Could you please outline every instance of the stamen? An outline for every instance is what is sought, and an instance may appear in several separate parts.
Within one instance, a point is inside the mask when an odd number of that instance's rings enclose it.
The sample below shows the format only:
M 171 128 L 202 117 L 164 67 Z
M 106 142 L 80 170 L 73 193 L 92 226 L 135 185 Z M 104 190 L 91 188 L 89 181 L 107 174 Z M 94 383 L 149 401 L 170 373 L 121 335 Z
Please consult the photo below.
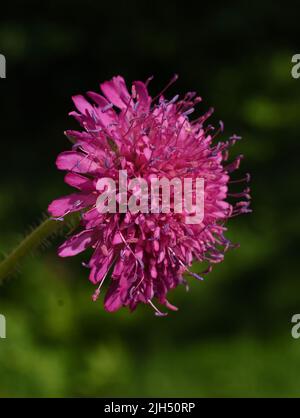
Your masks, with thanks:
M 111 109 L 112 107 L 113 109 L 113 105 L 114 104 L 110 103 L 108 104 L 104 107 L 102 108 L 101 112 L 104 113 Z
M 197 93 L 195 92 L 188 92 L 185 97 L 186 102 L 187 100 L 191 100 L 195 97 Z
M 154 78 L 154 76 L 150 76 L 146 81 L 145 84 L 147 88 L 149 84 Z
M 246 177 L 243 178 L 238 180 L 232 180 L 228 182 L 231 184 L 235 184 L 243 182 L 248 182 L 246 183 L 250 182 L 251 177 L 249 173 L 248 174 L 247 172 Z
M 247 207 L 247 209 L 250 205 L 250 202 L 248 201 L 241 201 L 237 203 L 236 202 L 236 207 Z
M 188 273 L 190 275 L 194 277 L 199 280 L 203 281 L 204 279 L 198 275 L 198 274 L 191 271 L 189 269 L 180 259 L 170 247 L 168 247 L 168 250 L 171 251 L 171 252 L 175 258 L 179 263 Z
M 123 235 L 120 230 L 118 231 L 120 235 L 122 240 L 131 253 L 138 262 L 143 270 L 144 270 L 144 264 L 142 260 L 137 257 L 125 239 Z
M 141 279 L 137 285 L 132 287 L 130 291 L 130 297 L 132 298 L 134 297 L 134 293 L 137 292 L 139 287 L 144 280 L 144 274 Z M 137 269 L 138 263 L 136 263 L 135 274 L 134 278 L 137 274 Z
M 101 281 L 98 287 L 95 291 L 93 295 L 92 294 L 92 299 L 95 303 L 99 297 L 101 290 L 101 288 L 107 276 L 109 270 L 109 268 L 107 272 Z
M 51 217 L 50 219 L 54 220 L 55 221 L 64 221 L 64 217 L 70 213 L 71 213 L 71 210 L 69 210 L 65 212 L 63 216 L 59 217 Z M 80 201 L 76 201 L 73 206 L 73 209 L 77 207 L 76 204 L 78 202 L 80 202 L 81 205 L 81 202 Z
M 184 116 L 187 116 L 193 113 L 195 110 L 194 108 L 191 108 L 181 114 Z
M 164 313 L 159 310 L 152 302 L 149 298 L 148 301 L 148 302 L 150 305 L 155 311 L 155 315 L 160 317 L 164 317 L 168 315 L 168 313 Z
M 95 303 L 98 299 L 100 294 L 100 291 L 101 290 L 97 289 L 92 296 L 93 303 L 94 301 Z
M 243 138 L 240 136 L 238 136 L 234 134 L 235 135 L 233 135 L 229 138 L 232 140 L 238 141 L 236 140 L 240 140 Z
M 174 96 L 173 99 L 172 98 L 169 102 L 169 104 L 173 104 L 178 100 L 179 96 L 178 94 Z
M 203 124 L 214 112 L 214 108 L 212 106 L 206 113 L 198 118 L 192 122 L 192 124 L 199 123 L 199 124 Z M 210 125 L 210 129 L 212 128 Z
M 156 101 L 159 97 L 161 97 L 166 90 L 173 84 L 177 81 L 178 77 L 178 76 L 176 73 L 173 77 L 163 90 L 156 96 L 152 99 L 152 102 Z
M 72 146 L 72 150 L 77 151 L 75 150 L 79 150 L 83 152 L 83 153 L 85 152 L 83 148 L 82 149 L 82 144 L 76 143 Z
M 135 99 L 136 99 L 137 95 L 136 89 L 135 85 L 132 85 L 132 98 Z
M 248 193 L 250 193 L 250 189 L 248 188 L 243 191 L 244 192 L 238 193 L 228 193 L 229 198 L 230 197 L 239 198 L 243 197 L 247 199 L 248 200 L 252 199 L 251 198 L 250 194 Z
M 100 127 L 96 129 L 93 129 L 95 130 L 86 127 L 87 132 L 92 133 L 90 134 L 95 134 L 100 132 L 104 130 Z
M 209 274 L 212 270 L 213 268 L 211 265 L 204 271 L 200 273 L 203 275 Z
M 91 117 L 96 125 L 98 124 L 98 119 L 96 114 L 94 110 L 90 112 L 88 112 Z
M 132 96 L 130 96 L 130 98 L 127 103 L 125 112 L 123 117 L 125 118 L 130 107 L 132 100 L 133 102 L 134 97 Z M 132 87 L 133 91 L 135 91 L 135 87 L 134 86 Z
M 188 270 L 189 274 L 190 275 L 198 280 L 203 281 L 204 279 L 204 278 L 195 273 L 190 271 L 191 270 Z
M 70 170 L 72 172 L 74 169 L 75 168 L 79 169 L 80 167 L 80 165 L 83 161 L 89 157 L 89 154 L 85 155 L 80 161 L 79 158 Z M 92 159 L 91 162 L 92 164 Z
M 241 160 L 245 157 L 241 154 L 231 163 L 224 167 L 225 170 L 229 172 L 232 172 L 238 169 L 240 165 Z
M 219 121 L 219 127 L 212 137 L 212 140 L 214 140 L 218 135 L 224 131 L 224 123 L 221 121 Z M 226 143 L 221 145 L 225 146 L 223 145 L 227 146 L 230 144 Z

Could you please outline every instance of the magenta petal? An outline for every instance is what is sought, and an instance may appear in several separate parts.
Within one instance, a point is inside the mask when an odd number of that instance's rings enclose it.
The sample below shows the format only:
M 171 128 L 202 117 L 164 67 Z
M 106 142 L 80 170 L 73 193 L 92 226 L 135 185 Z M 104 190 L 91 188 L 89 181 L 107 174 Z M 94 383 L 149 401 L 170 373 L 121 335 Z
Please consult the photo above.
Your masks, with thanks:
M 98 106 L 98 107 L 95 108 L 96 116 L 97 114 L 97 119 L 102 125 L 104 127 L 110 132 L 111 132 L 113 124 L 118 122 L 118 118 L 116 113 L 112 108 L 110 109 L 107 108 L 110 104 L 107 99 L 100 95 L 96 93 L 92 92 L 87 92 L 88 96 L 92 98 Z
M 112 241 L 112 244 L 115 245 L 123 243 L 123 241 L 119 232 L 116 232 Z
M 112 276 L 116 278 L 121 276 L 121 275 L 124 270 L 126 265 L 125 264 L 123 260 L 121 259 L 119 259 L 119 260 L 116 264 L 114 268 Z
M 98 209 L 96 208 L 94 208 L 90 210 L 89 211 L 84 213 L 83 215 L 83 219 L 88 222 L 89 221 L 95 220 L 100 215 Z
M 94 254 L 90 262 L 90 266 L 92 266 L 89 279 L 95 284 L 100 282 L 105 276 L 110 268 L 112 261 L 113 257 L 113 253 L 111 250 L 109 254 L 107 257 L 100 257 L 98 252 Z
M 93 236 L 95 231 L 91 230 L 85 230 L 80 233 L 76 235 L 73 236 L 63 244 L 59 247 L 59 256 L 64 257 L 68 257 L 76 255 L 83 251 L 93 244 L 94 240 Z
M 178 307 L 177 307 L 169 302 L 168 300 L 165 300 L 165 306 L 169 309 L 173 311 L 178 311 Z
M 148 91 L 146 86 L 143 82 L 139 81 L 136 81 L 132 84 L 134 84 L 138 97 L 139 104 L 138 109 L 139 111 L 148 112 L 150 108 L 151 101 L 151 97 L 149 96 Z
M 82 126 L 84 120 L 84 116 L 83 116 L 79 113 L 75 111 L 71 111 L 70 113 L 69 111 L 69 116 L 73 116 Z
M 64 180 L 69 185 L 83 191 L 92 191 L 94 187 L 93 186 L 93 182 L 85 177 L 78 174 L 76 173 L 71 172 L 67 173 Z
M 91 173 L 96 172 L 99 168 L 99 166 L 85 155 L 81 153 L 73 151 L 68 151 L 61 153 L 58 157 L 56 161 L 57 168 L 61 170 L 68 170 L 73 171 L 79 173 Z
M 85 115 L 87 110 L 89 111 L 93 111 L 93 108 L 91 104 L 81 95 L 75 95 L 77 96 L 73 96 L 72 99 L 75 105 L 79 112 Z
M 109 103 L 107 99 L 103 97 L 103 96 L 91 91 L 90 90 L 87 94 L 92 100 L 102 108 L 105 108 Z
M 81 132 L 73 130 L 67 130 L 66 129 L 65 134 L 67 137 L 76 141 L 79 140 L 93 140 L 93 139 L 92 135 L 86 132 Z
M 106 294 L 104 302 L 104 307 L 107 312 L 114 312 L 118 310 L 118 309 L 122 307 L 122 302 L 119 287 L 118 289 L 118 284 L 117 282 L 113 282 L 110 286 Z
M 115 77 L 110 81 L 104 82 L 101 86 L 102 91 L 109 101 L 119 108 L 124 110 L 127 106 L 130 100 L 130 96 L 126 87 L 125 82 L 123 78 L 119 76 L 116 77 Z
M 72 202 L 69 195 L 64 197 L 60 198 L 53 201 L 48 207 L 48 212 L 54 217 L 58 217 L 62 216 L 66 213 L 71 210 L 73 206 L 75 201 Z
M 54 217 L 60 217 L 66 214 L 71 212 L 75 212 L 93 204 L 96 200 L 96 196 L 89 194 L 85 194 L 76 193 L 64 196 L 55 200 L 50 204 L 48 208 L 48 212 Z

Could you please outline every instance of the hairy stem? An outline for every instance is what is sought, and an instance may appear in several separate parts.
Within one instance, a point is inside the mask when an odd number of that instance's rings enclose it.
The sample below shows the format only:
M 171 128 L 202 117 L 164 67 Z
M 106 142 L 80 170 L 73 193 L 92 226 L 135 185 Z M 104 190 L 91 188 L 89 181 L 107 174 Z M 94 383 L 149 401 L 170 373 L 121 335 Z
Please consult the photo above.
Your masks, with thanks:
M 27 236 L 18 245 L 0 264 L 0 285 L 3 281 L 10 273 L 12 273 L 23 259 L 30 253 L 37 248 L 48 238 L 59 232 L 67 227 L 71 228 L 79 224 L 79 217 L 78 213 L 67 215 L 63 221 L 57 221 L 49 218 L 44 221 Z

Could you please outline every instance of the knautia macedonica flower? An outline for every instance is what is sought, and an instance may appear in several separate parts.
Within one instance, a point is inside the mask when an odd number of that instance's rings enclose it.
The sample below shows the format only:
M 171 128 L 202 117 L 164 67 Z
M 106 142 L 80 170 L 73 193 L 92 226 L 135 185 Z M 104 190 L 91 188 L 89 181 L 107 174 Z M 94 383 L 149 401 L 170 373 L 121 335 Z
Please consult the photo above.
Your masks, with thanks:
M 149 304 L 157 315 L 165 315 L 156 306 L 157 302 L 172 310 L 178 310 L 167 299 L 168 292 L 181 284 L 187 285 L 186 275 L 202 280 L 202 275 L 210 271 L 213 264 L 223 261 L 225 251 L 234 245 L 224 236 L 226 220 L 239 214 L 249 212 L 249 189 L 236 194 L 229 194 L 228 185 L 232 182 L 250 181 L 248 174 L 245 179 L 230 181 L 230 174 L 239 167 L 241 156 L 228 164 L 228 148 L 241 138 L 234 136 L 225 142 L 216 142 L 216 136 L 223 128 L 222 123 L 216 132 L 212 126 L 206 126 L 206 120 L 212 115 L 213 109 L 193 120 L 189 120 L 195 105 L 202 100 L 192 91 L 181 98 L 177 95 L 168 101 L 163 95 L 167 88 L 176 80 L 177 75 L 157 97 L 151 98 L 148 92 L 149 79 L 146 83 L 136 81 L 129 92 L 122 77 L 118 76 L 101 85 L 102 94 L 87 92 L 87 98 L 81 95 L 74 96 L 73 100 L 77 110 L 70 113 L 81 125 L 82 131 L 67 131 L 66 135 L 73 143 L 72 150 L 61 153 L 56 161 L 58 169 L 67 171 L 65 182 L 78 190 L 74 193 L 56 200 L 49 205 L 50 215 L 58 220 L 72 212 L 81 211 L 81 231 L 67 240 L 59 249 L 59 256 L 64 257 L 74 256 L 90 247 L 95 251 L 87 265 L 90 270 L 90 279 L 97 287 L 92 299 L 97 300 L 105 279 L 110 283 L 103 303 L 107 311 L 115 311 L 124 306 L 134 310 L 139 303 Z M 179 213 L 174 211 L 174 188 L 171 189 L 170 211 L 130 211 L 124 213 L 99 210 L 97 202 L 104 189 L 98 184 L 102 178 L 112 178 L 118 187 L 120 170 L 126 170 L 128 179 L 142 179 L 149 183 L 152 177 L 183 180 L 188 179 L 204 179 L 204 210 L 201 222 L 190 224 L 186 222 L 188 214 L 184 209 Z M 206 262 L 208 266 L 200 276 L 190 270 L 193 261 Z M 239 200 L 234 204 L 227 202 L 228 197 L 235 197 Z M 117 195 L 117 205 L 120 205 L 122 194 L 112 190 Z M 195 199 L 195 185 L 192 185 L 192 195 Z M 132 189 L 128 196 L 136 193 Z

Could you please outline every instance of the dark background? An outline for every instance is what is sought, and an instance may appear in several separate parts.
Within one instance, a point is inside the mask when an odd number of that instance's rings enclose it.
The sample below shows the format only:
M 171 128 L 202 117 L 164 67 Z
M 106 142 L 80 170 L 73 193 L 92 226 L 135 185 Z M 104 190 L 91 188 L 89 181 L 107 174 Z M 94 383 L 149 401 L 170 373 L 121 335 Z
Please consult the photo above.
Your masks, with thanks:
M 17 274 L 0 288 L 0 312 L 7 317 L 7 340 L 0 340 L 0 396 L 298 396 L 300 388 L 300 341 L 291 337 L 291 317 L 300 310 L 299 249 L 299 167 L 300 81 L 291 77 L 291 57 L 300 51 L 300 10 L 296 3 L 264 0 L 223 2 L 131 1 L 60 1 L 47 2 L 13 1 L 0 4 L 0 52 L 7 58 L 7 79 L 0 79 L 1 163 L 0 198 L 0 251 L 8 252 L 32 226 L 36 225 L 51 200 L 69 191 L 54 163 L 58 153 L 70 147 L 62 132 L 78 125 L 66 115 L 72 108 L 71 95 L 91 90 L 98 91 L 99 83 L 120 73 L 129 82 L 155 75 L 150 90 L 154 96 L 176 72 L 181 78 L 169 91 L 169 97 L 195 89 L 203 97 L 200 112 L 213 105 L 216 110 L 211 122 L 225 121 L 224 139 L 236 132 L 245 138 L 233 150 L 232 155 L 245 154 L 240 173 L 250 171 L 252 175 L 253 214 L 230 221 L 228 236 L 242 247 L 228 253 L 223 264 L 217 266 L 204 283 L 192 282 L 189 295 L 181 287 L 171 294 L 170 300 L 180 307 L 180 311 L 161 319 L 154 317 L 150 309 L 141 306 L 133 315 L 124 310 L 114 314 L 105 313 L 100 300 L 96 305 L 89 300 L 93 290 L 86 271 L 80 264 L 80 258 L 64 261 L 56 256 L 56 247 L 62 238 L 56 240 L 51 248 L 30 257 Z

